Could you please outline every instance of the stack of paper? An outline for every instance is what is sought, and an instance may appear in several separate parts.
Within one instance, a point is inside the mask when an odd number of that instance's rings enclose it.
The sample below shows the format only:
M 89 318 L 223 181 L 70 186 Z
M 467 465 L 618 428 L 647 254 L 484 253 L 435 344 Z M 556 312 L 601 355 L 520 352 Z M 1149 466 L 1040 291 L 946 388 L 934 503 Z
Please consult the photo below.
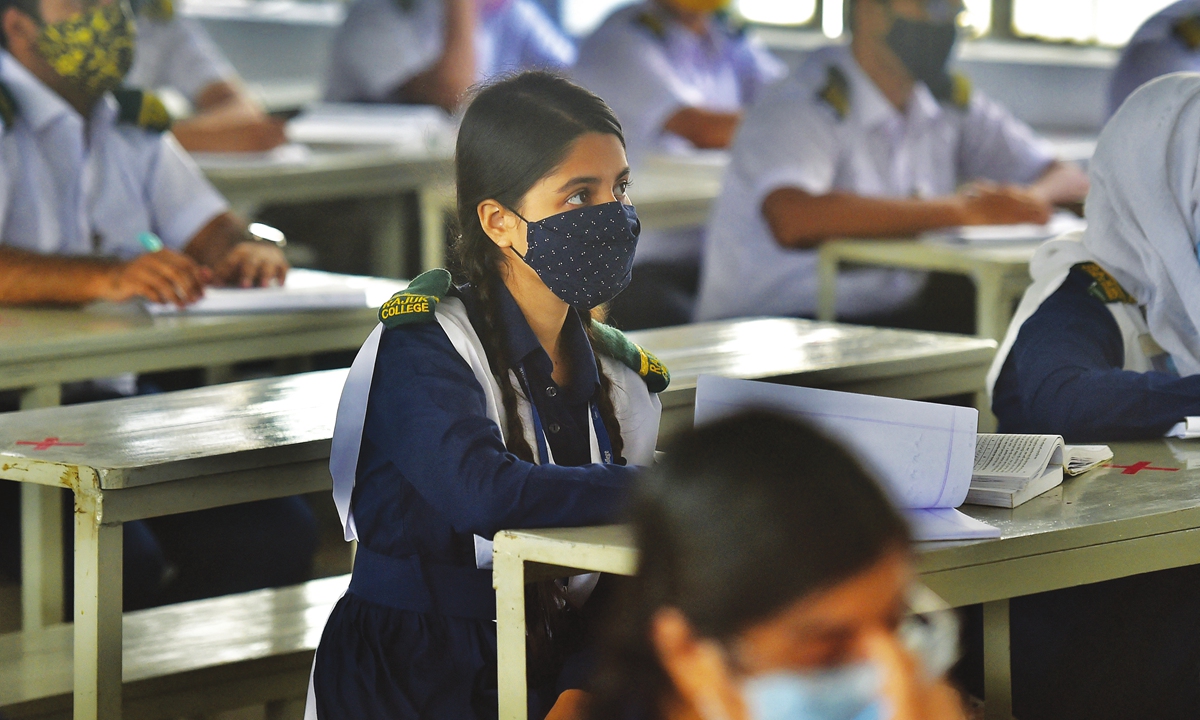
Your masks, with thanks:
M 1064 212 L 1056 214 L 1046 225 L 1022 224 L 1008 225 L 966 226 L 922 233 L 919 239 L 940 242 L 947 242 L 977 245 L 1012 244 L 1035 243 L 1044 241 L 1066 233 L 1084 230 L 1087 226 L 1086 221 L 1073 214 Z
M 414 151 L 452 151 L 457 127 L 440 108 L 429 106 L 370 104 L 315 104 L 287 124 L 287 135 L 290 141 L 307 144 L 383 144 Z
M 146 309 L 153 315 L 206 314 L 233 314 L 363 308 L 369 307 L 367 289 L 355 278 L 311 270 L 291 269 L 283 286 L 259 288 L 207 288 L 204 297 L 192 305 L 181 308 L 173 304 L 146 303 Z
M 841 443 L 858 457 L 861 463 L 879 479 L 897 506 L 903 509 L 918 540 L 950 540 L 1000 537 L 999 530 L 956 510 L 966 499 L 974 462 L 978 414 L 975 409 L 929 403 L 705 376 L 698 378 L 695 406 L 695 423 L 699 425 L 751 408 L 766 409 L 806 421 Z

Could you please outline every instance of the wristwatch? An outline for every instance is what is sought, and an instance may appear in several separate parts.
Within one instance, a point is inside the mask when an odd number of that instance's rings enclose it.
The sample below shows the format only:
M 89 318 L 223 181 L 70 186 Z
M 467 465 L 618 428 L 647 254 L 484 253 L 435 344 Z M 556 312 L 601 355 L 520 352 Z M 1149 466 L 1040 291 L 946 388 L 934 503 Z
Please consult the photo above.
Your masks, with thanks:
M 286 237 L 283 232 L 276 228 L 262 223 L 255 222 L 248 225 L 246 232 L 249 240 L 271 243 L 281 248 L 287 245 Z

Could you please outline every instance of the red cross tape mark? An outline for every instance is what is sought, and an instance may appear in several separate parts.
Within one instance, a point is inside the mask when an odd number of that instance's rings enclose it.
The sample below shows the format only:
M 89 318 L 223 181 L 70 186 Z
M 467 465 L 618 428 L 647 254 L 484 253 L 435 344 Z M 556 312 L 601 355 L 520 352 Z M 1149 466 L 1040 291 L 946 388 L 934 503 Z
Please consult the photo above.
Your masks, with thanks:
M 33 446 L 32 449 L 36 451 L 43 451 L 56 446 L 82 446 L 86 444 L 80 443 L 61 442 L 58 437 L 48 437 L 41 441 L 17 441 L 15 445 L 24 445 Z
M 1102 467 L 1122 468 L 1122 475 L 1135 475 L 1143 470 L 1177 472 L 1179 468 L 1168 468 L 1152 467 L 1150 462 L 1142 461 L 1133 464 L 1125 466 L 1114 464 L 1107 464 Z

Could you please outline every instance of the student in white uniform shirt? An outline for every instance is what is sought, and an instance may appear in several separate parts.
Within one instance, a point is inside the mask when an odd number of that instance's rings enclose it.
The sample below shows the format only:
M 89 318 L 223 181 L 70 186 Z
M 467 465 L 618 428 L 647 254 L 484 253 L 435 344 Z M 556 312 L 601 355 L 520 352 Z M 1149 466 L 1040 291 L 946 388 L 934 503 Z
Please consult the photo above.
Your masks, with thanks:
M 571 66 L 575 59 L 575 46 L 533 0 L 357 0 L 349 8 L 346 19 L 334 38 L 325 94 L 327 100 L 338 102 L 387 102 L 437 105 L 452 113 L 470 86 L 503 73 L 532 69 L 558 70 Z
M 122 301 L 136 296 L 183 305 L 198 299 L 208 283 L 248 285 L 283 280 L 288 265 L 277 246 L 254 241 L 168 132 L 166 111 L 152 95 L 118 87 L 129 69 L 134 49 L 134 25 L 126 4 L 110 0 L 0 0 L 0 145 L 0 304 L 80 304 L 95 300 Z M 155 522 L 126 523 L 126 607 L 300 582 L 307 578 L 315 545 L 315 521 L 301 498 L 290 498 L 174 516 Z M 12 483 L 0 483 L 0 536 L 15 534 L 18 495 Z M 0 572 L 13 572 L 15 543 L 0 537 Z M 142 242 L 154 244 L 153 233 L 165 247 L 151 253 Z M 166 562 L 179 570 L 171 581 Z
M 582 45 L 573 76 L 582 84 L 608 101 L 619 116 L 626 133 L 630 162 L 637 166 L 656 154 L 686 154 L 697 149 L 724 149 L 730 145 L 744 109 L 758 98 L 767 84 L 782 77 L 787 68 L 758 44 L 748 41 L 718 13 L 729 0 L 647 0 L 615 11 Z M 690 321 L 698 282 L 703 228 L 697 227 L 644 232 L 639 246 L 633 283 L 610 306 L 611 317 L 626 330 L 685 323 Z
M 815 315 L 817 292 L 817 246 L 830 237 L 902 238 L 935 228 L 979 224 L 1039 223 L 1048 221 L 1053 205 L 1080 201 L 1087 192 L 1086 176 L 1075 166 L 1056 162 L 1048 146 L 1005 110 L 945 71 L 957 34 L 955 20 L 963 8 L 959 0 L 855 0 L 851 4 L 852 43 L 815 52 L 792 78 L 777 85 L 748 114 L 733 148 L 732 163 L 707 236 L 697 318 L 702 320 L 760 314 Z M 925 281 L 923 274 L 875 269 L 844 271 L 838 276 L 837 309 L 840 318 L 879 322 L 913 311 Z M 964 291 L 954 305 L 969 304 L 971 295 Z
M 153 89 L 172 88 L 192 103 L 194 114 L 173 124 L 172 130 L 182 146 L 192 152 L 259 152 L 271 149 L 285 142 L 284 121 L 268 116 L 257 101 L 246 92 L 237 73 L 197 20 L 179 17 L 172 0 L 145 0 L 136 4 L 137 46 L 134 62 L 125 82 L 131 86 Z

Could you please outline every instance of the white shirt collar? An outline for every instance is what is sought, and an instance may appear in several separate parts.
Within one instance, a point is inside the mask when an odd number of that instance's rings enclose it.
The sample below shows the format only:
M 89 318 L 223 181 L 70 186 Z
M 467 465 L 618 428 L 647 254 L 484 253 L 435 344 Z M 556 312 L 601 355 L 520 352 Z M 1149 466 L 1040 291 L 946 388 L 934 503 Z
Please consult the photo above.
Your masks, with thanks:
M 943 112 L 943 108 L 923 82 L 917 82 L 910 97 L 907 112 L 903 114 L 895 108 L 874 82 L 859 65 L 848 45 L 842 48 L 841 66 L 846 73 L 850 88 L 851 114 L 862 127 L 869 128 L 881 127 L 888 124 L 913 120 L 922 121 L 936 118 Z
M 25 119 L 35 131 L 39 131 L 63 116 L 71 117 L 81 124 L 83 117 L 63 98 L 39 79 L 7 51 L 0 50 L 0 79 L 12 94 L 18 114 Z M 94 124 L 114 124 L 119 111 L 115 99 L 107 92 L 100 100 L 93 111 L 92 120 Z

